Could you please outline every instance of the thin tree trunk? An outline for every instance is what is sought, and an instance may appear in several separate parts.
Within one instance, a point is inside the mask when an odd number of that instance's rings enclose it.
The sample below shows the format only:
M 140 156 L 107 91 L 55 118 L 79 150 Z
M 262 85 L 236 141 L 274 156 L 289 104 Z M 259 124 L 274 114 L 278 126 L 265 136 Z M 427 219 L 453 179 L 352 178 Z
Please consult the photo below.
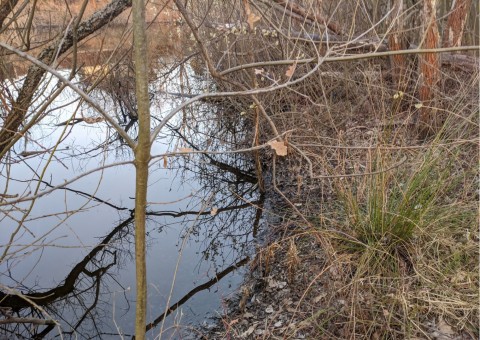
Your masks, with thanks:
M 471 0 L 456 0 L 452 3 L 452 7 L 447 20 L 446 26 L 443 33 L 443 47 L 452 47 L 461 46 L 463 34 L 468 15 L 468 11 L 471 6 Z
M 435 53 L 426 53 L 419 56 L 420 82 L 419 94 L 420 100 L 424 106 L 420 111 L 419 130 L 422 136 L 426 136 L 435 130 L 436 121 L 435 116 L 434 102 L 435 92 L 439 79 L 439 54 Z M 437 0 L 424 0 L 424 18 L 425 26 L 422 47 L 426 49 L 434 49 L 439 47 L 440 36 L 437 25 L 436 12 Z
M 151 143 L 150 140 L 150 120 L 148 86 L 148 71 L 145 14 L 144 0 L 134 0 L 133 5 L 134 56 L 135 68 L 139 132 L 138 137 L 138 143 L 135 149 L 136 183 L 135 208 L 135 248 L 136 270 L 136 314 L 135 329 L 136 339 L 145 340 L 146 312 L 147 284 L 146 259 L 146 240 L 145 236 L 147 195 L 150 154 Z
M 392 32 L 388 36 L 388 43 L 390 51 L 402 50 L 406 49 L 404 33 L 404 22 L 401 16 L 403 11 L 403 0 L 392 0 L 393 18 L 391 22 L 392 28 Z M 393 78 L 398 90 L 402 91 L 406 91 L 406 83 L 407 55 L 394 55 L 390 57 L 391 67 Z

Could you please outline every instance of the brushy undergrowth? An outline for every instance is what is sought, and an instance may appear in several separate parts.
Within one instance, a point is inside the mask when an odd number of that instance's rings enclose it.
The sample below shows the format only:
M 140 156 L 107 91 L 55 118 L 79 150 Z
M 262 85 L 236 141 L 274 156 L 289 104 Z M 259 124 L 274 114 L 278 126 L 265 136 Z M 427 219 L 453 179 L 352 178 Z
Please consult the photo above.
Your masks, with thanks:
M 478 75 L 474 74 L 449 89 L 452 93 L 443 93 L 436 105 L 438 116 L 446 120 L 436 133 L 425 140 L 415 135 L 415 125 L 406 121 L 416 113 L 415 98 L 404 93 L 405 107 L 401 113 L 389 111 L 388 104 L 397 100 L 396 93 L 386 86 L 376 86 L 369 80 L 360 88 L 358 97 L 368 97 L 369 109 L 361 116 L 355 111 L 342 115 L 343 106 L 328 102 L 332 112 L 330 126 L 322 111 L 285 112 L 275 116 L 275 123 L 283 129 L 293 125 L 306 128 L 295 130 L 289 138 L 292 154 L 277 163 L 275 170 L 270 169 L 281 184 L 276 185 L 292 210 L 284 211 L 276 207 L 275 213 L 282 214 L 286 232 L 275 242 L 278 261 L 275 279 L 289 282 L 292 295 L 302 297 L 293 301 L 294 310 L 285 312 L 289 321 L 284 330 L 266 326 L 262 338 L 281 335 L 288 339 L 296 339 L 300 333 L 311 339 L 473 339 L 479 338 L 479 266 L 478 199 L 478 94 L 474 90 L 478 83 Z M 246 330 L 232 328 L 227 334 L 245 335 Z M 232 318 L 235 322 L 243 318 L 242 313 Z M 361 94 L 366 89 L 372 92 L 371 97 Z M 270 274 L 264 274 L 263 279 L 268 281 Z M 296 243 L 296 248 L 292 248 L 292 238 Z M 267 249 L 259 253 L 265 257 Z
M 431 144 L 411 154 L 407 162 L 388 149 L 376 149 L 369 152 L 365 165 L 367 176 L 342 178 L 335 181 L 334 188 L 339 199 L 327 209 L 328 220 L 332 223 L 329 236 L 333 241 L 336 259 L 341 259 L 333 266 L 343 273 L 337 277 L 342 283 L 331 295 L 348 302 L 330 317 L 329 327 L 317 329 L 318 336 L 331 334 L 332 324 L 341 325 L 343 335 L 350 337 L 355 335 L 361 338 L 396 338 L 400 339 L 420 337 L 449 339 L 464 336 L 478 338 L 478 234 L 476 189 L 476 171 L 471 159 L 476 159 L 476 149 L 450 143 L 444 129 Z

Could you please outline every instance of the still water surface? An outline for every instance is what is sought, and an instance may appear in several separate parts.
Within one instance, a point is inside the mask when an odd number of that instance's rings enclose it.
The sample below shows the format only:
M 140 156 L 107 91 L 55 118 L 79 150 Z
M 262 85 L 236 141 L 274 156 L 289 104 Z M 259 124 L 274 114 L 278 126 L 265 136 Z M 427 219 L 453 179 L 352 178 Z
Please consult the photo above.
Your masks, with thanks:
M 3 207 L 0 223 L 0 251 L 7 253 L 0 265 L 0 284 L 28 294 L 51 291 L 56 297 L 40 306 L 43 312 L 21 307 L 18 316 L 50 318 L 60 321 L 61 327 L 48 330 L 46 326 L 40 326 L 33 332 L 28 324 L 0 329 L 5 335 L 29 337 L 39 333 L 46 338 L 115 338 L 132 335 L 134 330 L 135 292 L 135 273 L 133 251 L 133 219 L 135 171 L 131 163 L 106 168 L 79 179 L 62 189 L 56 190 L 35 200 Z M 222 299 L 228 297 L 241 283 L 246 256 L 251 252 L 254 224 L 258 217 L 256 203 L 259 199 L 251 175 L 251 161 L 242 155 L 159 157 L 150 167 L 148 206 L 148 321 L 154 323 L 148 333 L 149 338 L 169 337 L 178 338 L 187 332 L 190 325 L 208 322 L 207 318 L 223 311 Z M 25 138 L 16 145 L 10 157 L 11 165 L 2 167 L 1 185 L 5 192 L 26 196 L 46 190 L 101 166 L 132 160 L 132 153 L 103 122 L 92 124 L 58 125 L 73 117 L 97 115 L 70 90 L 66 89 L 51 105 L 52 112 Z M 205 104 L 198 104 L 184 111 L 162 133 L 153 145 L 152 154 L 157 155 L 183 147 L 216 150 L 226 150 L 242 139 L 242 126 L 239 122 L 221 121 L 216 108 Z M 193 91 L 202 91 L 207 84 L 187 66 L 183 68 L 181 82 L 178 73 L 170 73 L 168 82 L 152 82 L 152 117 L 158 120 L 183 99 L 165 93 L 185 91 L 185 78 Z M 110 112 L 121 112 L 110 91 L 100 88 L 90 94 Z M 48 97 L 56 87 L 56 80 L 47 78 L 43 95 Z M 161 316 L 169 305 L 175 307 L 163 325 Z M 31 155 L 33 151 L 49 150 L 56 146 L 59 151 Z M 185 297 L 191 291 L 207 282 L 213 283 L 199 288 L 207 288 Z M 226 275 L 214 285 L 216 275 L 225 271 Z M 163 60 L 163 68 L 159 67 L 154 71 L 160 75 L 168 64 Z M 78 75 L 74 80 L 81 86 L 83 81 Z M 187 301 L 178 306 L 174 304 L 183 298 Z M 7 248 L 13 234 L 13 247 Z M 129 132 L 135 137 L 136 125 Z M 239 269 L 231 268 L 237 262 Z

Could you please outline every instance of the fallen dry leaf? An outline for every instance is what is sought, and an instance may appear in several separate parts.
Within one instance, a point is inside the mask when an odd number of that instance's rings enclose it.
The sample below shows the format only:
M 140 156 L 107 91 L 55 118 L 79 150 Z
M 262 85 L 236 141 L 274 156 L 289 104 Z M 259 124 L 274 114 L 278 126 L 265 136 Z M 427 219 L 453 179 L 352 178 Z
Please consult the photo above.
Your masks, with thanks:
M 455 335 L 455 331 L 453 330 L 451 326 L 446 323 L 443 318 L 440 318 L 437 325 L 438 330 L 443 334 L 441 335 L 445 335 L 449 337 Z
M 286 72 L 285 74 L 289 80 L 292 77 L 295 71 L 297 64 L 295 63 L 290 66 L 289 67 Z
M 297 309 L 292 307 L 287 307 L 287 308 L 286 310 L 290 313 L 296 313 L 297 311 Z
M 286 156 L 288 152 L 287 149 L 287 147 L 284 141 L 272 141 L 267 144 L 274 150 L 275 150 L 276 155 L 281 156 Z
M 245 338 L 246 337 L 247 337 L 253 333 L 256 327 L 256 325 L 253 325 L 249 327 L 246 331 L 241 334 L 241 337 Z
M 318 303 L 327 296 L 327 293 L 321 293 L 321 294 L 314 298 L 313 301 L 314 303 Z
M 250 13 L 248 16 L 247 21 L 251 30 L 254 30 L 256 21 L 257 22 L 260 21 L 261 17 L 260 16 L 253 14 L 255 13 Z
M 255 26 L 255 23 L 259 21 L 261 18 L 261 17 L 253 13 L 250 7 L 248 0 L 244 0 L 243 2 L 244 2 L 245 11 L 247 15 L 247 22 L 251 30 L 254 30 Z

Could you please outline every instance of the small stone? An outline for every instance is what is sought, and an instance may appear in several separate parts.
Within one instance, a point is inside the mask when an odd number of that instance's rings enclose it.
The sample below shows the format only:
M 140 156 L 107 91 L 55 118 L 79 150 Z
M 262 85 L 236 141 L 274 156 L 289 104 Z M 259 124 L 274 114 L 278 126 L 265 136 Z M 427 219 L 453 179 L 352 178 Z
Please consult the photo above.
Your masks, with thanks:
M 270 305 L 266 308 L 265 312 L 269 314 L 273 313 L 274 311 L 273 307 Z
M 278 328 L 282 326 L 283 324 L 283 322 L 281 321 L 279 321 L 275 323 L 274 326 L 276 328 Z

